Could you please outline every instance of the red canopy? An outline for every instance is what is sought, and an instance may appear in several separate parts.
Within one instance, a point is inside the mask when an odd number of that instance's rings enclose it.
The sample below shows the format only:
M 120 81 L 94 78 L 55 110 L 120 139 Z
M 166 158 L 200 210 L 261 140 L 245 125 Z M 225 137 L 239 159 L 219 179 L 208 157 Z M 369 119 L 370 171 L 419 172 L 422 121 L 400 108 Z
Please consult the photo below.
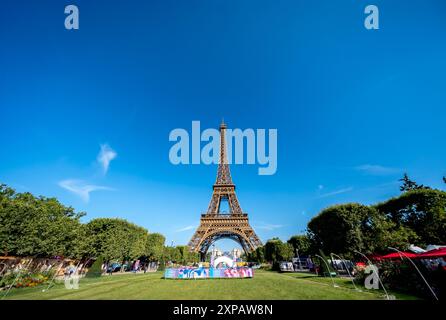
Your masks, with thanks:
M 399 259 L 403 258 L 403 259 L 407 257 L 410 258 L 415 258 L 419 256 L 420 255 L 415 254 L 411 252 L 403 252 L 403 254 L 402 254 L 398 252 L 393 252 L 386 255 L 380 257 L 380 259 Z
M 403 258 L 403 259 L 407 257 L 413 259 L 413 258 L 426 259 L 433 258 L 446 257 L 446 248 L 439 248 L 441 249 L 437 249 L 422 253 L 418 254 L 417 254 L 410 252 L 404 252 L 404 254 L 402 254 L 398 252 L 393 252 L 383 256 L 377 257 L 374 258 L 379 259 L 399 259 Z
M 441 248 L 433 250 L 416 255 L 417 258 L 432 258 L 445 257 L 446 255 L 446 248 L 444 247 L 442 248 Z

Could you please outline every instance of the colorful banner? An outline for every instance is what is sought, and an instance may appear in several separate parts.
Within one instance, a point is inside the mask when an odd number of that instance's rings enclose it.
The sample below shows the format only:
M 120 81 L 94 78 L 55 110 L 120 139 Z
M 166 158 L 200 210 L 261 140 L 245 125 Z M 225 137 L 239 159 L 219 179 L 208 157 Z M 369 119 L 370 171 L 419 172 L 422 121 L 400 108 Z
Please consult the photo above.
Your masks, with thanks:
M 253 272 L 252 268 L 247 268 L 243 267 L 241 268 L 183 268 L 170 268 L 166 269 L 164 274 L 164 278 L 173 279 L 189 279 L 212 278 L 253 278 Z

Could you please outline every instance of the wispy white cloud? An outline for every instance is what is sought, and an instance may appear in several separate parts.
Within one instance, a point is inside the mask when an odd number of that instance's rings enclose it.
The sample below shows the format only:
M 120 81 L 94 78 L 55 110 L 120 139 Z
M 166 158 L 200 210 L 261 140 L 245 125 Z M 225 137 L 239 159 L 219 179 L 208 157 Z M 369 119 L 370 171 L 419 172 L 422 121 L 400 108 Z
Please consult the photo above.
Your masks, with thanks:
M 366 174 L 373 175 L 378 175 L 382 176 L 389 175 L 397 174 L 402 172 L 402 170 L 398 168 L 388 167 L 383 166 L 379 165 L 366 164 L 355 167 L 355 170 L 360 171 Z
M 197 227 L 193 225 L 190 225 L 176 230 L 174 231 L 176 232 L 182 232 L 194 229 Z
M 326 193 L 319 195 L 318 198 L 323 198 L 332 196 L 336 195 L 341 194 L 352 191 L 353 189 L 353 187 L 347 187 L 349 188 L 345 188 L 341 189 Z
M 111 148 L 108 144 L 104 144 L 100 145 L 100 151 L 97 157 L 98 162 L 101 166 L 103 170 L 104 175 L 108 172 L 109 166 L 111 161 L 117 157 L 117 152 Z
M 101 190 L 112 190 L 114 189 L 104 186 L 86 184 L 84 181 L 72 179 L 66 179 L 68 180 L 63 180 L 58 183 L 59 186 L 79 196 L 83 201 L 88 202 L 89 202 L 91 192 Z
M 270 231 L 284 227 L 284 225 L 276 224 L 262 223 L 260 224 L 255 226 L 254 228 L 257 229 L 261 229 Z

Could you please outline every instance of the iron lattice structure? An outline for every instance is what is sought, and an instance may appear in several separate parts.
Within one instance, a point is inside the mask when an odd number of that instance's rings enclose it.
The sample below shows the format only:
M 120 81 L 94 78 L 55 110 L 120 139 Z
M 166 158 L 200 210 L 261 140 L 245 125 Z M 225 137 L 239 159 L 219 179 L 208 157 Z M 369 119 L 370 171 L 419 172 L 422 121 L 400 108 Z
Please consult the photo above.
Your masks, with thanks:
M 248 214 L 243 213 L 236 195 L 235 190 L 236 189 L 231 177 L 227 156 L 226 147 L 226 126 L 223 122 L 220 126 L 220 154 L 216 181 L 213 187 L 213 194 L 208 208 L 206 213 L 201 215 L 200 224 L 190 241 L 188 245 L 193 252 L 199 252 L 204 256 L 212 243 L 222 238 L 230 238 L 240 243 L 245 253 L 249 253 L 262 245 L 260 240 L 249 223 Z M 230 213 L 220 212 L 222 201 L 227 201 Z

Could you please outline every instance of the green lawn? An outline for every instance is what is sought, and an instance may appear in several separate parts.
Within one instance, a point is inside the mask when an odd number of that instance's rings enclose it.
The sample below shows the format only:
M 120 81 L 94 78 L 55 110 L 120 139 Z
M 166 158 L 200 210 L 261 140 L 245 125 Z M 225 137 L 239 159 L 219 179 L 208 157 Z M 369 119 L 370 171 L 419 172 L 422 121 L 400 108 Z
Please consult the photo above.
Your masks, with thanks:
M 41 292 L 46 286 L 16 289 L 11 290 L 6 299 L 223 299 L 235 300 L 242 299 L 271 299 L 275 300 L 288 299 L 383 299 L 383 291 L 369 291 L 359 292 L 354 290 L 351 282 L 347 279 L 335 278 L 336 284 L 340 287 L 334 288 L 329 278 L 320 278 L 310 274 L 282 273 L 263 271 L 256 271 L 253 279 L 213 279 L 191 280 L 179 280 L 163 279 L 161 272 L 146 274 L 130 274 L 107 276 L 94 279 L 81 279 L 77 290 L 67 290 L 62 283 L 55 285 L 45 292 Z M 399 299 L 410 299 L 414 297 L 392 293 Z M 1 297 L 6 292 L 0 292 Z

